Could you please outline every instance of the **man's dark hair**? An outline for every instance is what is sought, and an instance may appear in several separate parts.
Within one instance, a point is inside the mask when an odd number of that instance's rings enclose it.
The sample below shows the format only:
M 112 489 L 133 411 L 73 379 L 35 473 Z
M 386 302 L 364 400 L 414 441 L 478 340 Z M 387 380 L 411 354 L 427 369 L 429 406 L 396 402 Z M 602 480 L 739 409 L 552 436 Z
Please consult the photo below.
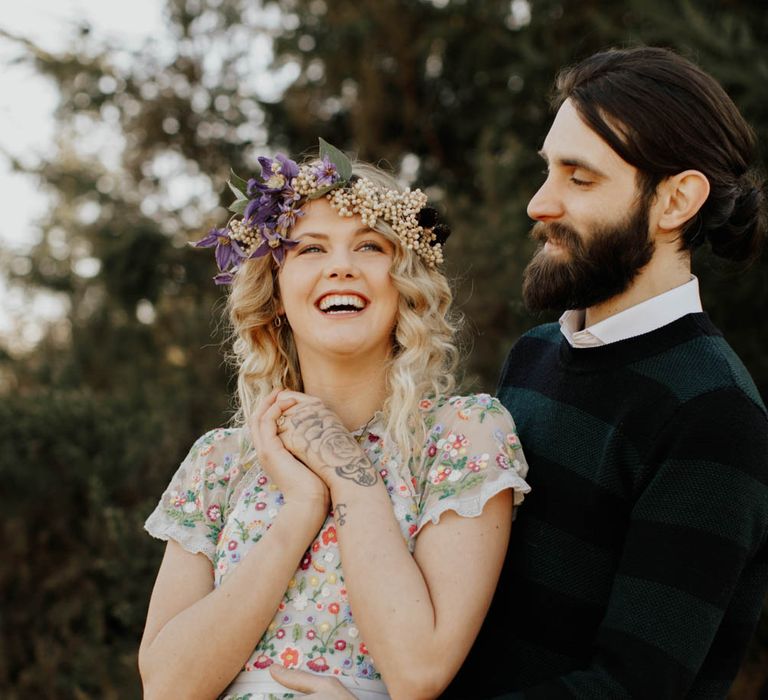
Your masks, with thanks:
M 681 250 L 693 250 L 708 239 L 715 254 L 736 261 L 753 260 L 758 256 L 765 230 L 763 180 L 757 171 L 756 136 L 723 88 L 696 65 L 667 48 L 640 47 L 630 49 L 612 49 L 598 53 L 561 72 L 556 82 L 555 109 L 569 98 L 581 117 L 619 156 L 639 170 L 639 183 L 645 195 L 652 193 L 663 179 L 689 169 L 701 171 L 710 182 L 710 195 L 700 210 L 684 227 L 681 234 Z

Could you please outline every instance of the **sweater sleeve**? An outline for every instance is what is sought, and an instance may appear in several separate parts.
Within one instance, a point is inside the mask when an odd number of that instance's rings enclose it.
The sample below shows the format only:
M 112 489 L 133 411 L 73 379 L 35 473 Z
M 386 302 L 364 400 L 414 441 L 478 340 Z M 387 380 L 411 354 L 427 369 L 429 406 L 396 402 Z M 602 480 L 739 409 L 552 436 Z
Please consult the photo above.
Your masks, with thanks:
M 727 687 L 713 691 L 720 679 L 701 679 L 697 673 L 708 654 L 722 655 L 736 674 L 741 658 L 731 650 L 744 648 L 758 618 L 766 580 L 766 535 L 768 520 L 768 423 L 763 409 L 737 389 L 723 389 L 700 396 L 683 404 L 648 450 L 648 476 L 632 509 L 627 533 L 605 616 L 599 628 L 590 666 L 503 697 L 510 698 L 665 698 L 725 696 Z

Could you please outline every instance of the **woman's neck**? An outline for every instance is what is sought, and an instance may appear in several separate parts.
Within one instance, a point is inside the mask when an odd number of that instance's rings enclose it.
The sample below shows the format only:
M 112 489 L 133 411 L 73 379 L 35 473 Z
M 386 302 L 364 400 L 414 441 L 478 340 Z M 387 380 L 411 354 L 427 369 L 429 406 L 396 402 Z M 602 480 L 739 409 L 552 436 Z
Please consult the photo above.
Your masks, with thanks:
M 377 410 L 381 409 L 386 398 L 386 362 L 376 361 L 326 361 L 315 359 L 310 362 L 301 362 L 304 393 L 320 399 L 337 414 L 347 429 L 355 430 L 369 422 Z

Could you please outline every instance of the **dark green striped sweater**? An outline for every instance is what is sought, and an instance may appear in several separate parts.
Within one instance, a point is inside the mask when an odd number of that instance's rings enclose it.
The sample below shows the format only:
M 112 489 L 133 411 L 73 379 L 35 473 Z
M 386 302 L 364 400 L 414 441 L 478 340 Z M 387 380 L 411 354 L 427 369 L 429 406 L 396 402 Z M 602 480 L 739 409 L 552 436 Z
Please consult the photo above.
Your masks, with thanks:
M 765 408 L 747 371 L 705 314 L 692 314 L 643 336 L 597 348 L 572 349 L 555 323 L 539 327 L 522 337 L 509 354 L 498 393 L 516 421 L 529 465 L 532 491 L 518 511 L 499 588 L 477 644 L 445 698 L 519 697 L 532 698 L 725 698 L 755 625 L 768 581 L 768 421 Z

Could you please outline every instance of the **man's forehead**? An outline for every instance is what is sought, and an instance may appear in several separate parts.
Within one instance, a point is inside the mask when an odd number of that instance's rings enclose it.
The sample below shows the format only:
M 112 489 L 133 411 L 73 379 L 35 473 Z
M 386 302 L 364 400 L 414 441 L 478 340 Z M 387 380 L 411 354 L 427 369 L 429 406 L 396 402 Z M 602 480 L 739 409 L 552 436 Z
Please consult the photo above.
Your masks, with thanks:
M 566 100 L 558 111 L 539 153 L 548 163 L 556 163 L 589 165 L 592 169 L 607 175 L 630 168 L 634 171 L 633 167 L 627 163 L 583 120 L 570 100 Z

